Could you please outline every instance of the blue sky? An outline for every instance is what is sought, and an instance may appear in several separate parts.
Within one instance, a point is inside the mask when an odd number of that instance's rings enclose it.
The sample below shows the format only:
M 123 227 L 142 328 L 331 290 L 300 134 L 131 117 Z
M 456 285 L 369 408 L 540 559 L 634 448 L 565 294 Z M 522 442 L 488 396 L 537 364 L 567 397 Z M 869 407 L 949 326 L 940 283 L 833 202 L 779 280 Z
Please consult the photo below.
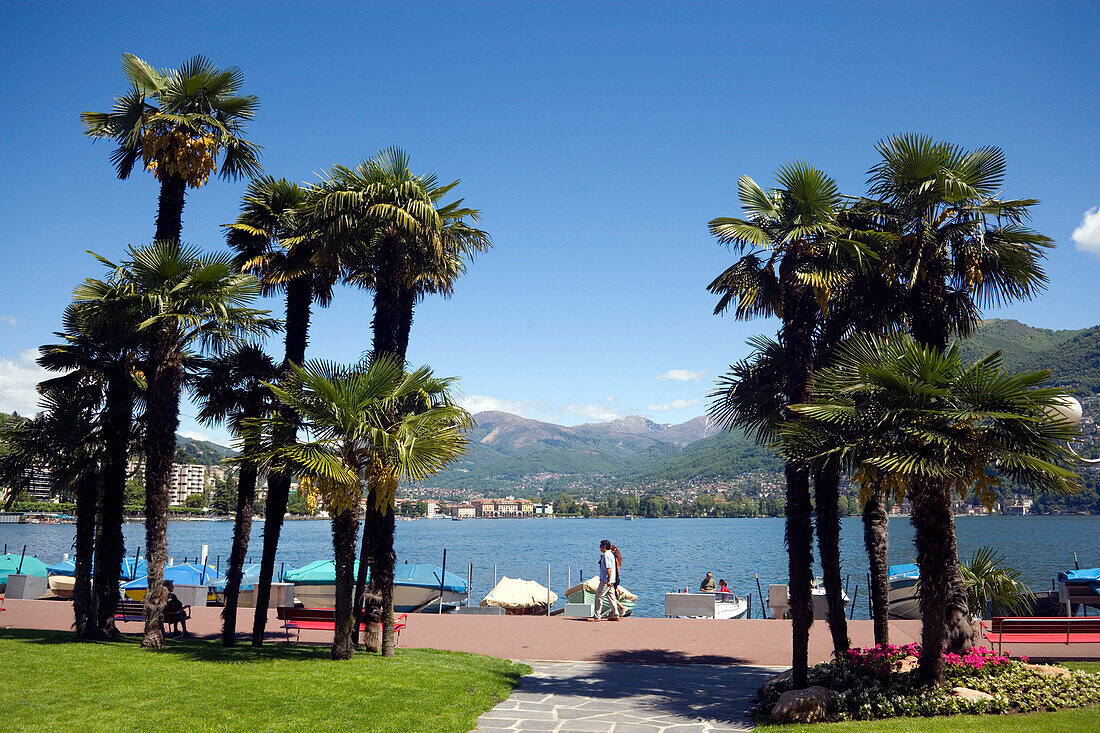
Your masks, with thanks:
M 410 360 L 459 378 L 469 407 L 498 408 L 568 424 L 642 413 L 660 422 L 677 422 L 702 414 L 712 379 L 746 351 L 745 338 L 776 326 L 714 317 L 706 284 L 732 260 L 705 231 L 709 218 L 738 214 L 735 181 L 743 173 L 766 183 L 780 164 L 800 157 L 834 175 L 846 192 L 861 193 L 879 137 L 918 130 L 968 146 L 1000 145 L 1009 160 L 1008 195 L 1042 198 L 1034 225 L 1059 243 L 1046 265 L 1053 284 L 1041 298 L 988 313 L 1051 328 L 1080 328 L 1100 322 L 1096 284 L 1100 247 L 1099 45 L 1095 38 L 1100 9 L 1095 3 L 715 3 L 418 3 L 412 11 L 376 4 L 191 3 L 7 4 L 0 39 L 1 162 L 7 183 L 0 204 L 4 275 L 0 296 L 0 409 L 30 410 L 37 376 L 31 350 L 49 340 L 76 282 L 100 271 L 85 248 L 111 257 L 152 237 L 157 187 L 149 173 L 118 182 L 108 162 L 109 146 L 81 136 L 79 112 L 105 109 L 124 88 L 118 59 L 127 50 L 162 68 L 202 52 L 220 66 L 239 65 L 262 105 L 249 136 L 264 147 L 266 172 L 308 182 L 331 164 L 352 164 L 392 144 L 410 151 L 414 168 L 463 182 L 456 192 L 481 211 L 496 248 L 475 262 L 451 300 L 428 300 L 417 309 Z M 350 361 L 370 345 L 370 294 L 342 289 L 331 307 L 315 313 L 310 356 Z M 234 219 L 244 182 L 216 182 L 189 195 L 184 215 L 184 239 L 212 250 L 223 246 L 219 225 Z M 186 404 L 180 430 L 224 439 L 225 431 L 196 425 Z

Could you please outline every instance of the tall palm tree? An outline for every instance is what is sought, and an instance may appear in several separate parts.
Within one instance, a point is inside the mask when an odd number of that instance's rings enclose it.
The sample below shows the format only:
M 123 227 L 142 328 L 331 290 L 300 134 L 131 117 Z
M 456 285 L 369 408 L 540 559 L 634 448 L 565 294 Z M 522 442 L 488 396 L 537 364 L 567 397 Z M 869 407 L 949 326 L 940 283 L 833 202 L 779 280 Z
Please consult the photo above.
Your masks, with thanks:
M 139 311 L 145 319 L 138 325 L 146 340 L 144 372 L 146 381 L 144 453 L 146 462 L 145 480 L 146 554 L 148 561 L 148 588 L 145 632 L 141 646 L 154 649 L 163 647 L 163 605 L 157 602 L 167 555 L 168 486 L 176 447 L 180 394 L 184 376 L 184 362 L 195 345 L 217 350 L 236 344 L 241 335 L 260 334 L 275 328 L 266 312 L 250 307 L 261 290 L 255 278 L 236 271 L 228 255 L 204 254 L 193 248 L 164 242 L 138 249 L 128 249 L 128 259 L 117 265 L 99 257 L 111 271 L 107 280 L 87 279 L 73 294 L 78 303 L 112 302 Z
M 236 254 L 235 261 L 241 269 L 259 277 L 264 296 L 285 295 L 285 351 L 280 378 L 287 379 L 292 375 L 291 366 L 304 364 L 313 303 L 325 307 L 331 302 L 334 285 L 340 274 L 340 259 L 333 254 L 329 239 L 323 238 L 310 212 L 311 189 L 283 179 L 266 176 L 252 180 L 243 198 L 237 220 L 226 228 L 228 243 Z M 255 610 L 252 645 L 262 646 L 267 621 L 270 592 L 282 523 L 287 507 L 292 476 L 274 471 L 269 473 L 260 574 L 255 588 Z M 296 431 L 289 408 L 283 407 L 283 419 L 276 441 L 284 445 L 294 443 Z
M 182 233 L 182 214 L 186 188 L 200 188 L 217 168 L 217 156 L 222 156 L 220 176 L 229 180 L 259 173 L 260 148 L 244 138 L 244 125 L 254 117 L 259 102 L 255 96 L 239 94 L 244 76 L 236 65 L 221 71 L 203 56 L 194 56 L 176 70 L 158 70 L 132 54 L 122 55 L 122 72 L 131 87 L 125 95 L 117 97 L 110 112 L 82 112 L 85 135 L 96 139 L 105 138 L 113 140 L 117 146 L 110 154 L 120 180 L 128 178 L 139 158 L 161 184 L 154 241 L 180 241 Z
M 99 518 L 95 542 L 94 585 L 97 597 L 98 627 L 107 635 L 118 633 L 115 625 L 120 569 L 126 552 L 123 533 L 125 488 L 128 462 L 132 445 L 137 436 L 133 423 L 134 410 L 144 384 L 138 373 L 142 345 L 138 327 L 140 319 L 134 310 L 118 303 L 102 302 L 69 304 L 63 317 L 65 330 L 57 334 L 64 343 L 42 346 L 38 363 L 49 371 L 66 372 L 65 376 L 42 383 L 61 387 L 77 378 L 97 384 L 104 394 L 102 416 L 104 453 Z
M 1073 460 L 1067 445 L 1080 435 L 1076 429 L 1052 416 L 1052 408 L 1066 394 L 1063 390 L 1039 387 L 1050 372 L 1011 374 L 1004 371 L 999 353 L 964 367 L 957 345 L 943 351 L 921 344 L 909 335 L 886 337 L 854 336 L 838 352 L 834 365 L 815 374 L 813 402 L 790 408 L 806 418 L 781 427 L 782 450 L 788 459 L 803 464 L 828 456 L 854 471 L 854 481 L 866 487 L 877 477 L 886 483 L 906 485 L 912 497 L 916 484 L 943 484 L 965 496 L 972 489 L 987 506 L 996 498 L 991 489 L 1002 475 L 1035 489 L 1065 492 L 1074 490 L 1079 479 L 1065 466 Z M 939 634 L 921 634 L 935 643 L 922 647 L 919 674 L 927 683 L 943 681 L 943 623 L 940 619 Z M 948 525 L 952 519 L 949 507 L 936 518 Z M 925 566 L 921 567 L 921 585 L 926 582 Z
M 707 287 L 720 297 L 714 313 L 722 313 L 734 305 L 737 318 L 778 315 L 782 322 L 779 339 L 783 353 L 782 376 L 776 386 L 786 405 L 807 402 L 814 359 L 814 330 L 819 324 L 822 303 L 826 301 L 839 251 L 857 257 L 863 246 L 842 236 L 836 220 L 844 201 L 834 181 L 822 172 L 800 161 L 782 167 L 776 174 L 777 188 L 767 191 L 746 175 L 737 181 L 741 203 L 747 218 L 716 218 L 709 223 L 710 232 L 743 255 Z M 786 541 L 788 546 L 791 609 L 793 632 L 793 685 L 806 686 L 809 629 L 812 623 L 812 516 L 808 470 L 790 461 L 785 468 L 787 491 Z M 752 420 L 745 422 L 735 407 L 725 413 L 724 427 L 753 426 Z
M 373 356 L 389 355 L 404 364 L 416 303 L 430 292 L 450 296 L 457 279 L 464 273 L 466 260 L 492 246 L 490 235 L 474 226 L 481 212 L 464 206 L 462 200 L 440 203 L 460 181 L 440 185 L 434 173 L 415 175 L 409 167 L 409 156 L 400 149 L 390 148 L 352 168 L 336 166 L 324 176 L 314 207 L 317 217 L 325 222 L 326 233 L 339 248 L 347 282 L 374 291 Z M 383 507 L 376 496 L 368 492 L 359 574 L 357 578 L 355 603 L 358 614 L 364 600 L 368 568 L 376 585 L 392 574 L 395 519 L 392 506 Z M 384 623 L 383 646 L 392 645 L 392 622 Z
M 898 235 L 889 263 L 892 277 L 905 289 L 910 331 L 921 344 L 944 351 L 952 334 L 968 336 L 983 306 L 1029 298 L 1043 288 L 1047 280 L 1040 263 L 1053 241 L 1025 225 L 1037 199 L 998 199 L 997 192 L 1006 177 L 1005 153 L 992 146 L 971 151 L 921 135 L 899 135 L 881 140 L 876 147 L 882 159 L 869 172 L 870 195 L 880 203 L 880 213 Z M 961 652 L 973 644 L 965 588 L 960 571 L 951 505 L 951 485 L 931 477 L 913 482 L 909 488 L 921 576 L 922 642 L 925 646 Z
M 465 449 L 464 431 L 471 423 L 469 413 L 455 405 L 450 396 L 453 380 L 434 377 L 426 366 L 406 374 L 402 364 L 389 357 L 379 357 L 367 365 L 344 367 L 315 361 L 304 368 L 293 367 L 296 379 L 271 387 L 275 394 L 296 413 L 308 439 L 294 445 L 274 448 L 265 458 L 266 463 L 285 472 L 295 471 L 309 477 L 332 516 L 336 577 L 335 630 L 331 657 L 346 660 L 354 654 L 353 572 L 361 483 L 364 479 L 385 506 L 391 502 L 399 480 L 421 481 L 458 457 Z M 392 566 L 388 581 L 382 583 L 385 607 L 392 607 Z M 252 421 L 253 431 L 262 434 L 273 421 Z
M 266 384 L 277 380 L 279 372 L 271 358 L 257 344 L 245 344 L 219 357 L 199 360 L 193 366 L 195 373 L 190 382 L 191 391 L 201 404 L 197 418 L 208 425 L 227 421 L 231 430 L 241 441 L 241 446 L 233 538 L 224 597 L 222 640 L 223 646 L 231 646 L 235 643 L 238 596 L 250 537 L 258 471 L 256 461 L 260 448 L 256 440 L 244 434 L 243 427 L 245 421 L 262 417 L 274 408 L 274 400 Z

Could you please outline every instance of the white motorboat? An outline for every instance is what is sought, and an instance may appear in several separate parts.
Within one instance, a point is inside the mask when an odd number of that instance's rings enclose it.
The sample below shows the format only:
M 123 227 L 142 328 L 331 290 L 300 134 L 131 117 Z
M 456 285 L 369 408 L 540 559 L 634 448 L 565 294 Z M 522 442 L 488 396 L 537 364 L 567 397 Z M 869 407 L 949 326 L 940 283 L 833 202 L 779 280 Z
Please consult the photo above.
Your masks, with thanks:
M 919 607 L 918 585 L 919 581 L 919 566 L 912 564 L 895 565 L 888 568 L 888 599 L 889 603 L 888 618 L 893 619 L 920 619 L 921 615 Z
M 748 618 L 750 610 L 748 599 L 729 593 L 694 592 L 670 592 L 665 594 L 665 618 L 701 618 L 724 619 L 743 619 Z

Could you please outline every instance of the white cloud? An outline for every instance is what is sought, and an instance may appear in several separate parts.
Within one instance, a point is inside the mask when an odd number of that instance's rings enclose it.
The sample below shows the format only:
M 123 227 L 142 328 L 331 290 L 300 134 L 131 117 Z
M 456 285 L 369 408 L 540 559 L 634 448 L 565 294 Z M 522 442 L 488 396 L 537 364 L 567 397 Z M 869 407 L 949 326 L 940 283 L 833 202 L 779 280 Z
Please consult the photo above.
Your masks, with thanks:
M 218 443 L 222 443 L 222 441 L 210 435 L 198 431 L 184 430 L 177 433 L 182 437 L 192 440 L 204 441 Z
M 19 353 L 15 359 L 0 358 L 0 411 L 10 412 L 15 410 L 24 415 L 30 415 L 38 412 L 38 404 L 39 396 L 36 390 L 37 384 L 51 374 L 34 363 L 38 353 L 36 349 L 29 349 Z
M 666 411 L 674 409 L 680 409 L 699 404 L 701 403 L 701 398 L 689 399 L 691 400 L 679 399 L 666 404 L 654 404 L 648 405 L 647 409 L 651 411 Z
M 1095 207 L 1086 211 L 1080 225 L 1072 232 L 1072 238 L 1076 245 L 1076 249 L 1100 255 L 1100 207 Z
M 586 403 L 584 404 L 573 404 L 565 406 L 565 410 L 569 413 L 591 421 L 604 422 L 618 419 L 622 416 L 615 410 L 602 403 Z
M 538 405 L 535 401 L 511 400 L 504 400 L 484 395 L 468 395 L 462 397 L 459 401 L 460 406 L 474 414 L 487 411 L 502 411 L 528 417 L 533 413 L 538 411 Z
M 673 369 L 657 376 L 658 381 L 667 381 L 699 382 L 706 373 L 706 370 L 694 371 L 683 369 Z
M 18 321 L 15 317 L 5 314 L 0 314 L 0 322 L 6 325 L 13 326 L 17 325 Z
M 615 396 L 609 396 L 605 398 L 605 401 L 609 403 L 613 403 L 617 400 Z

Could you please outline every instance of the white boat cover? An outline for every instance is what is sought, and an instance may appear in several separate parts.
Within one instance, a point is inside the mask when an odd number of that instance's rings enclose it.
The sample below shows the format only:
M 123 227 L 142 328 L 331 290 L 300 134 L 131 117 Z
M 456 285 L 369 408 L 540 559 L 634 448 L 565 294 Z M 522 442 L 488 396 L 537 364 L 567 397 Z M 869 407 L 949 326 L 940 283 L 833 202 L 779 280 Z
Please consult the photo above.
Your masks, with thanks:
M 586 589 L 593 593 L 597 592 L 599 583 L 598 576 L 594 576 L 589 579 L 568 589 L 565 593 L 567 597 L 571 596 L 580 591 Z M 632 602 L 637 602 L 638 598 L 636 595 L 630 592 L 625 587 L 619 586 L 619 597 Z
M 549 597 L 551 607 L 557 600 L 558 596 L 537 582 L 509 578 L 504 576 L 481 602 L 480 606 L 489 606 L 510 609 L 516 609 L 545 608 Z

